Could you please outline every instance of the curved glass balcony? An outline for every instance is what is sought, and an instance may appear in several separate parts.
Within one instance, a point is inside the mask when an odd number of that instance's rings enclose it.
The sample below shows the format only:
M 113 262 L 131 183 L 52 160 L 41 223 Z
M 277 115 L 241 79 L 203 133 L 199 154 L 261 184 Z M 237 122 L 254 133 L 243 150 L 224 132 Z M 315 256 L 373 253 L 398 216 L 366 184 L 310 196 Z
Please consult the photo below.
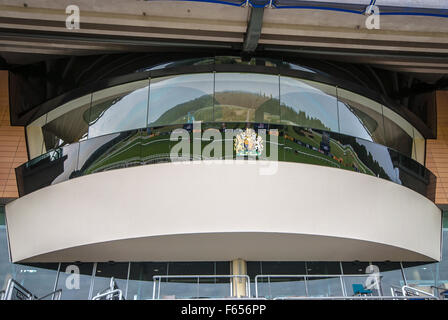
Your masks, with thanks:
M 85 140 L 109 134 L 147 127 L 152 128 L 169 125 L 186 124 L 196 121 L 208 122 L 263 123 L 275 125 L 288 125 L 349 135 L 386 146 L 423 164 L 425 156 L 425 139 L 408 121 L 391 109 L 376 101 L 337 85 L 317 81 L 315 73 L 289 69 L 282 74 L 271 74 L 275 68 L 255 69 L 259 66 L 245 65 L 216 65 L 193 66 L 195 73 L 174 68 L 143 72 L 136 74 L 142 79 L 135 81 L 135 73 L 128 82 L 98 90 L 55 107 L 32 122 L 26 128 L 30 158 L 34 158 L 46 153 L 50 150 Z M 256 72 L 249 72 L 253 67 Z
M 172 157 L 173 147 L 180 142 L 171 136 L 176 129 L 183 129 L 187 139 L 187 145 L 191 151 L 187 160 L 232 159 L 242 159 L 235 150 L 233 136 L 229 140 L 225 134 L 249 128 L 259 133 L 265 130 L 263 151 L 255 157 L 260 161 L 276 158 L 281 161 L 318 165 L 370 175 L 400 184 L 413 190 L 434 201 L 435 177 L 429 170 L 416 161 L 390 148 L 365 139 L 319 129 L 312 129 L 291 124 L 287 125 L 255 122 L 213 122 L 201 122 L 200 129 L 192 124 L 178 124 L 147 127 L 103 135 L 56 148 L 24 164 L 16 169 L 19 192 L 22 196 L 44 187 L 84 175 L 127 167 L 183 160 Z M 211 142 L 218 147 L 223 153 L 215 155 L 209 152 Z M 216 133 L 212 139 L 203 134 L 212 131 Z M 275 149 L 270 145 L 275 142 Z M 273 154 L 276 148 L 277 155 Z M 332 122 L 326 122 L 328 126 Z

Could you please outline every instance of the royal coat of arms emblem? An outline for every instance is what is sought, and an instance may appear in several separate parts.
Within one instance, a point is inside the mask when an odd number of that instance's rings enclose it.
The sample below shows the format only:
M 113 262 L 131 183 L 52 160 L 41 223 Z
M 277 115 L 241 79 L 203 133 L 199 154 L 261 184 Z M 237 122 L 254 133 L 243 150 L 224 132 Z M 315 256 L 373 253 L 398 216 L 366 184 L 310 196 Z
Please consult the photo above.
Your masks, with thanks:
M 247 128 L 246 130 L 240 133 L 235 137 L 234 144 L 234 149 L 236 153 L 236 156 L 261 156 L 264 147 L 263 144 L 263 139 L 258 135 L 256 133 L 253 129 Z

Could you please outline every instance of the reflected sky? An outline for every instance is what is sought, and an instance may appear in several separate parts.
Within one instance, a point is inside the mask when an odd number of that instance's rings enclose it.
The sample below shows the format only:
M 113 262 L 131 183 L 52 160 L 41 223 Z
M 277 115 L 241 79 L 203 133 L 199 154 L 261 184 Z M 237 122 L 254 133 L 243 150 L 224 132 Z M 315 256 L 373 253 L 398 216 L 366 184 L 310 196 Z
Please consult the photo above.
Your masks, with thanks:
M 341 133 L 349 135 L 358 137 L 370 141 L 374 142 L 370 133 L 359 118 L 353 113 L 345 103 L 338 101 L 339 119 L 341 126 Z
M 146 119 L 148 95 L 148 87 L 145 87 L 131 92 L 121 98 L 117 98 L 115 102 L 108 108 L 104 112 L 98 119 L 91 119 L 96 121 L 89 126 L 89 138 L 105 134 L 137 128 L 141 128 L 146 126 Z
M 387 148 L 381 145 L 376 144 L 362 139 L 356 138 L 356 142 L 364 146 L 368 152 L 372 154 L 373 159 L 377 161 L 384 170 L 389 177 L 395 181 L 397 180 L 397 171 L 394 167 L 389 153 Z
M 281 91 L 281 104 L 285 104 L 294 109 L 297 113 L 300 111 L 304 111 L 308 117 L 317 118 L 327 127 L 336 132 L 339 130 L 338 122 L 336 91 L 334 96 L 330 95 L 315 87 L 309 84 L 297 79 L 286 77 L 281 77 L 281 81 L 280 85 Z
M 150 97 L 148 121 L 149 125 L 161 117 L 165 112 L 182 103 L 196 99 L 205 95 L 213 95 L 213 74 L 195 74 L 193 75 L 187 75 L 177 76 L 170 78 L 165 78 L 159 81 L 156 79 L 150 82 Z

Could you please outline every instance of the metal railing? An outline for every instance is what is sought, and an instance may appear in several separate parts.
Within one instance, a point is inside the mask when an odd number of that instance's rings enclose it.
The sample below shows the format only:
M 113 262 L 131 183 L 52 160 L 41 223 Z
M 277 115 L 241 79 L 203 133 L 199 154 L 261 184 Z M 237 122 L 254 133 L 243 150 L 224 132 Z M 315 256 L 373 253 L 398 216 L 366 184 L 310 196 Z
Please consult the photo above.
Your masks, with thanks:
M 424 297 L 434 299 L 438 299 L 438 297 L 434 296 L 434 295 L 422 290 L 409 286 L 406 285 L 402 287 L 402 292 L 404 296 L 405 296 Z
M 48 297 L 51 296 L 52 296 L 52 299 L 50 300 L 60 300 L 62 295 L 62 289 L 58 289 L 48 294 L 38 298 L 37 300 L 43 300 Z
M 259 283 L 268 284 L 270 289 L 271 283 L 271 279 L 292 279 L 284 282 L 299 281 L 303 281 L 304 286 L 305 296 L 301 297 L 294 297 L 297 298 L 310 298 L 309 289 L 309 280 L 316 280 L 339 279 L 340 289 L 342 293 L 342 297 L 348 297 L 346 285 L 344 278 L 357 278 L 374 279 L 376 284 L 378 285 L 378 295 L 381 295 L 380 282 L 381 275 L 371 274 L 364 274 L 360 275 L 257 275 L 255 278 L 255 297 L 259 299 Z M 267 282 L 261 282 L 258 280 L 263 278 L 267 279 Z M 324 297 L 312 297 L 315 298 L 321 299 Z M 374 286 L 370 286 L 366 289 L 370 289 Z M 286 297 L 277 297 L 280 298 L 288 298 Z M 330 298 L 326 296 L 325 299 Z M 298 280 L 291 280 L 296 279 Z
M 123 300 L 123 296 L 122 291 L 121 289 L 117 289 L 113 290 L 98 294 L 94 297 L 93 296 L 92 300 Z
M 169 283 L 169 279 L 174 284 L 176 279 L 184 281 L 188 279 L 196 279 L 196 282 L 183 282 L 181 283 L 195 284 L 197 292 L 196 296 L 192 296 L 188 298 L 204 299 L 211 298 L 215 299 L 217 297 L 200 297 L 199 293 L 201 282 L 200 284 L 200 279 L 228 279 L 229 289 L 229 296 L 227 297 L 224 296 L 219 298 L 230 298 L 234 299 L 237 298 L 234 294 L 234 284 L 235 280 L 241 279 L 245 279 L 245 296 L 242 298 L 250 298 L 250 279 L 248 275 L 168 275 L 164 276 L 153 276 L 154 283 L 153 288 L 153 299 L 160 299 L 161 288 L 162 282 L 165 278 L 166 282 L 164 283 Z M 224 284 L 227 282 L 219 282 L 218 284 Z M 201 283 L 203 284 L 211 284 L 209 283 Z M 176 299 L 175 297 L 171 299 Z
M 94 300 L 124 300 L 123 297 L 123 293 L 121 289 L 119 289 L 118 285 L 117 285 L 114 277 L 111 277 L 109 287 L 101 291 L 95 296 L 91 299 Z
M 49 293 L 41 297 L 39 297 L 33 294 L 27 289 L 14 279 L 9 279 L 6 289 L 1 296 L 1 300 L 43 300 L 48 297 L 52 296 L 52 300 L 60 300 L 62 293 L 62 288 Z

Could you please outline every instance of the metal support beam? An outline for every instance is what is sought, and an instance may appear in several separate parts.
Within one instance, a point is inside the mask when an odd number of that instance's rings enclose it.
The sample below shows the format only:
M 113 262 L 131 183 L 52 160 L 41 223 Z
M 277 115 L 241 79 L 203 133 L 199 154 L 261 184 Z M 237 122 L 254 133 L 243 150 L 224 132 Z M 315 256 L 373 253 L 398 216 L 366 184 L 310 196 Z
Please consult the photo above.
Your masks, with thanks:
M 248 52 L 254 52 L 257 47 L 259 39 L 261 34 L 261 30 L 263 21 L 264 8 L 258 8 L 252 7 L 251 9 L 250 18 L 248 24 L 243 46 L 243 51 L 247 53 Z

